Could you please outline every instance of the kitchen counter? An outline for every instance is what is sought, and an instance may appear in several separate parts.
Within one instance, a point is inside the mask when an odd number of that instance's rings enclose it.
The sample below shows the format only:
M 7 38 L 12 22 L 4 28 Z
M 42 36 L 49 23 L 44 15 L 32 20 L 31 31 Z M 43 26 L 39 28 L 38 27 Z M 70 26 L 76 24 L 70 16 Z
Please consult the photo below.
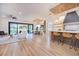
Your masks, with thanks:
M 74 33 L 79 33 L 79 31 L 50 31 L 53 32 L 63 32 Z

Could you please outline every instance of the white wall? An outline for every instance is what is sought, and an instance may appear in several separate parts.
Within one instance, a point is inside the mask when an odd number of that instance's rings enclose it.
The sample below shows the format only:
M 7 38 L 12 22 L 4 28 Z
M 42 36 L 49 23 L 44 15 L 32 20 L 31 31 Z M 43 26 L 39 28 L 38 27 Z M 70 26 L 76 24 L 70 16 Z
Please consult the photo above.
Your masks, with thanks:
M 2 19 L 1 17 L 0 22 L 0 31 L 3 31 L 8 32 L 8 23 L 7 19 L 2 18 L 4 19 Z

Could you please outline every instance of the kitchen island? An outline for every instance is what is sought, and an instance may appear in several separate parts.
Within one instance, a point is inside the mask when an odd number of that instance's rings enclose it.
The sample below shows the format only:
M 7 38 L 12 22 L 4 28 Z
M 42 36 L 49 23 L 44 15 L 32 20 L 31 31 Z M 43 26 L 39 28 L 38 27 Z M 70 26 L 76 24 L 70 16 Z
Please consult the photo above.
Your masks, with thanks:
M 79 38 L 79 31 L 52 31 L 51 34 L 51 40 L 53 41 L 57 40 L 59 42 L 60 40 L 61 43 L 65 43 L 66 39 L 68 41 L 66 43 L 73 47 L 74 47 L 75 51 L 77 46 L 78 49 L 79 45 L 79 39 L 77 39 L 76 34 Z M 70 42 L 68 42 L 69 39 Z

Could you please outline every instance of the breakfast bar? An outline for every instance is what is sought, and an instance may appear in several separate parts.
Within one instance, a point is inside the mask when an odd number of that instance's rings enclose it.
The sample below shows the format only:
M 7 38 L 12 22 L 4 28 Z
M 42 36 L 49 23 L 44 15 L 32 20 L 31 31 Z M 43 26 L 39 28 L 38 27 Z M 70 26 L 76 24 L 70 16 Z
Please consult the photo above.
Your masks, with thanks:
M 70 48 L 74 48 L 75 49 L 75 52 L 79 46 L 79 31 L 53 31 L 51 32 L 51 39 L 52 39 L 52 41 L 54 42 L 54 41 L 57 41 L 58 43 L 62 43 L 62 45 L 65 44 L 65 42 L 69 44 Z M 68 42 L 69 41 L 69 43 Z M 66 41 L 67 41 L 67 42 Z

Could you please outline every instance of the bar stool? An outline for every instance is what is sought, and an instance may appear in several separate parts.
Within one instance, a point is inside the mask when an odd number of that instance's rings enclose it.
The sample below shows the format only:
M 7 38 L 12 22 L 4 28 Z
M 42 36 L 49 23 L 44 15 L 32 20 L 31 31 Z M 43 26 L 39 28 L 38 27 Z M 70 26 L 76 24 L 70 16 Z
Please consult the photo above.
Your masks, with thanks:
M 79 41 L 78 43 L 79 38 L 79 34 L 78 32 L 75 36 L 75 38 L 76 38 L 74 43 L 75 45 L 75 52 L 77 50 L 78 46 Z
M 53 32 L 53 42 L 57 40 L 59 44 L 60 40 L 60 33 L 58 32 Z
M 65 32 L 63 33 L 62 34 L 63 38 L 62 45 L 67 41 L 69 41 L 72 45 L 72 34 L 70 33 Z

